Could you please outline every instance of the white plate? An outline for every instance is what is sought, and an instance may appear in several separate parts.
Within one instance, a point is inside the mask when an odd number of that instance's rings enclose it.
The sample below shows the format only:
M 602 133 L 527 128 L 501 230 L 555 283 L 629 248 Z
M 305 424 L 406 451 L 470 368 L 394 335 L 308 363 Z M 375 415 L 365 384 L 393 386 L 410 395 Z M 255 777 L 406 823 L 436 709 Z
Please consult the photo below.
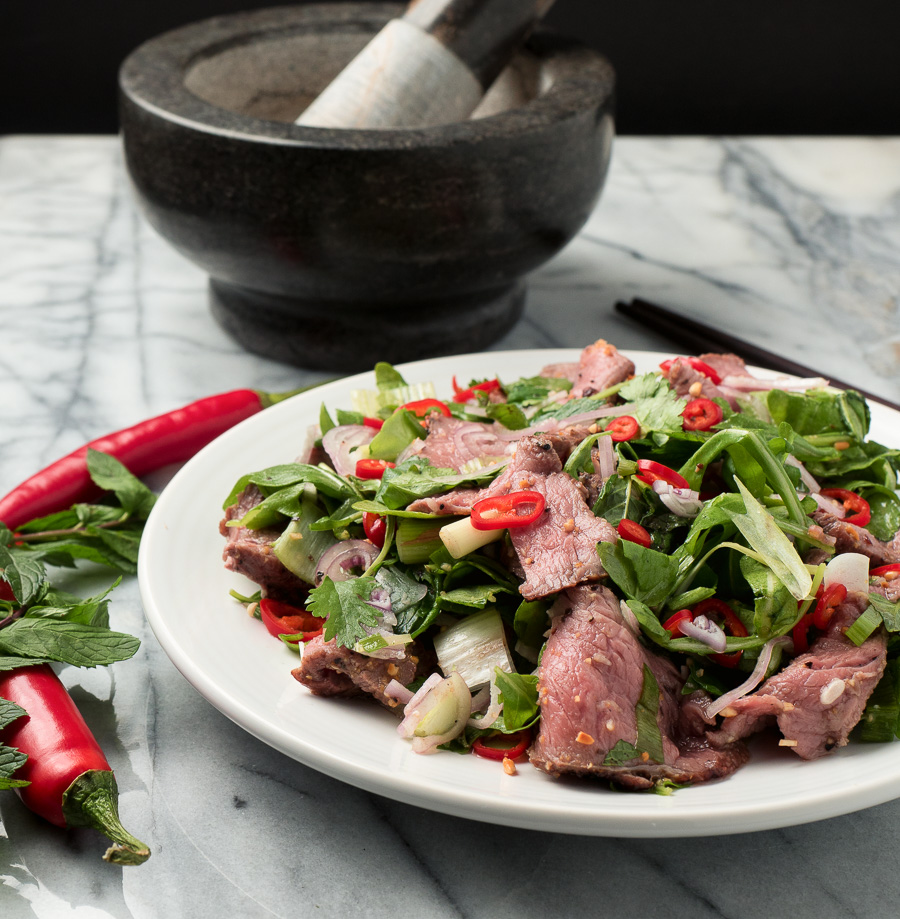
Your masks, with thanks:
M 223 499 L 241 474 L 292 460 L 302 448 L 308 425 L 317 422 L 319 405 L 350 408 L 350 390 L 373 385 L 370 373 L 330 384 L 277 405 L 231 429 L 190 461 L 164 490 L 148 522 L 141 546 L 138 575 L 147 616 L 162 647 L 189 682 L 220 711 L 259 739 L 300 762 L 363 789 L 440 812 L 517 827 L 599 836 L 656 837 L 725 834 L 787 826 L 847 813 L 900 796 L 900 744 L 851 746 L 811 764 L 770 743 L 755 743 L 751 763 L 726 780 L 680 790 L 670 796 L 616 792 L 589 780 L 555 780 L 524 763 L 515 776 L 507 776 L 496 762 L 447 752 L 429 756 L 416 755 L 395 733 L 396 719 L 373 703 L 316 698 L 290 676 L 298 660 L 227 595 L 230 587 L 248 588 L 250 583 L 225 570 L 220 560 L 224 542 L 217 530 Z M 548 350 L 486 353 L 419 362 L 401 368 L 408 381 L 434 381 L 438 394 L 450 394 L 453 373 L 461 380 L 498 376 L 508 380 L 537 373 L 545 364 L 578 359 L 578 351 Z M 887 444 L 900 443 L 900 415 L 874 403 L 872 438 Z M 666 354 L 630 353 L 640 370 L 655 369 Z

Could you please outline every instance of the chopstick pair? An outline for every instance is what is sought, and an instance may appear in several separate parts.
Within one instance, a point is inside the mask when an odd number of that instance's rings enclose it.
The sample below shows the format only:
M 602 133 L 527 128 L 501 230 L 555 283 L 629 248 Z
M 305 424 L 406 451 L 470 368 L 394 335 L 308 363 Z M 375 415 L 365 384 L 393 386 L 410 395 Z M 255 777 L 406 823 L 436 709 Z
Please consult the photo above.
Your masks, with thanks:
M 837 388 L 854 390 L 868 400 L 874 401 L 900 411 L 900 404 L 814 369 L 776 354 L 728 333 L 639 298 L 627 303 L 621 300 L 615 304 L 616 311 L 643 324 L 652 324 L 653 328 L 679 344 L 697 353 L 712 350 L 726 351 L 736 354 L 752 364 L 801 377 L 823 377 Z

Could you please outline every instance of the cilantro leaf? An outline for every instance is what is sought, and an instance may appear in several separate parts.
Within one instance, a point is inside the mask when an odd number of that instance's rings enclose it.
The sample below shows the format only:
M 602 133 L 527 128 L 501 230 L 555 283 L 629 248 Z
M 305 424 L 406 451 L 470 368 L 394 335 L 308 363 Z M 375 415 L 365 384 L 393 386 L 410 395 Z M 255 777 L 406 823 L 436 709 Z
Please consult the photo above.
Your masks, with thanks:
M 376 582 L 373 577 L 360 577 L 336 582 L 327 576 L 320 586 L 310 591 L 307 608 L 314 616 L 325 619 L 323 638 L 327 641 L 335 639 L 338 644 L 352 649 L 358 641 L 366 637 L 367 633 L 363 626 L 374 628 L 378 625 L 379 611 L 368 602 Z

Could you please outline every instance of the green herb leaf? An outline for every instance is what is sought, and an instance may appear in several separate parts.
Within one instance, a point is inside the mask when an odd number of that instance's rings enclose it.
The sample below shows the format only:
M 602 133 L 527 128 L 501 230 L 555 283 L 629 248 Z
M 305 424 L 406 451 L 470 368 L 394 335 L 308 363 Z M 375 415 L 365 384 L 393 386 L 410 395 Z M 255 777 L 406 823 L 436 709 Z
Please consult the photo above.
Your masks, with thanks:
M 12 778 L 13 774 L 27 761 L 27 756 L 16 749 L 0 744 L 0 790 L 27 786 L 29 782 Z
M 156 496 L 119 461 L 110 455 L 88 448 L 86 459 L 88 471 L 93 481 L 104 490 L 113 492 L 126 513 L 140 519 L 146 519 L 156 500 Z
M 90 667 L 108 664 L 130 658 L 135 654 L 140 644 L 139 640 L 132 636 L 100 627 L 71 622 L 36 618 L 23 618 L 0 630 L 0 652 L 21 657 L 62 662 L 77 666 Z
M 534 725 L 539 717 L 537 685 L 538 676 L 505 672 L 495 667 L 495 680 L 500 693 L 499 698 L 503 705 L 503 733 L 512 733 Z
M 378 611 L 367 602 L 376 583 L 373 577 L 362 577 L 336 582 L 327 576 L 320 586 L 310 591 L 307 608 L 312 614 L 325 620 L 323 637 L 327 642 L 335 638 L 337 643 L 351 649 L 367 634 L 363 626 L 374 627 L 378 624 Z

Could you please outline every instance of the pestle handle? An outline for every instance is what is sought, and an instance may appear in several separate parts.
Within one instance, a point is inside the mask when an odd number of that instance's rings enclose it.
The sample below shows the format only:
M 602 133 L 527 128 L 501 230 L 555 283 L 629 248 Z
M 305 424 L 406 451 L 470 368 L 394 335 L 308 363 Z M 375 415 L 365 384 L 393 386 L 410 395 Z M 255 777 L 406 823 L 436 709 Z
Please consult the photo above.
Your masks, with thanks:
M 315 127 L 380 129 L 419 128 L 465 120 L 477 106 L 484 93 L 554 0 L 413 0 L 402 17 L 390 21 L 298 118 L 296 124 Z

